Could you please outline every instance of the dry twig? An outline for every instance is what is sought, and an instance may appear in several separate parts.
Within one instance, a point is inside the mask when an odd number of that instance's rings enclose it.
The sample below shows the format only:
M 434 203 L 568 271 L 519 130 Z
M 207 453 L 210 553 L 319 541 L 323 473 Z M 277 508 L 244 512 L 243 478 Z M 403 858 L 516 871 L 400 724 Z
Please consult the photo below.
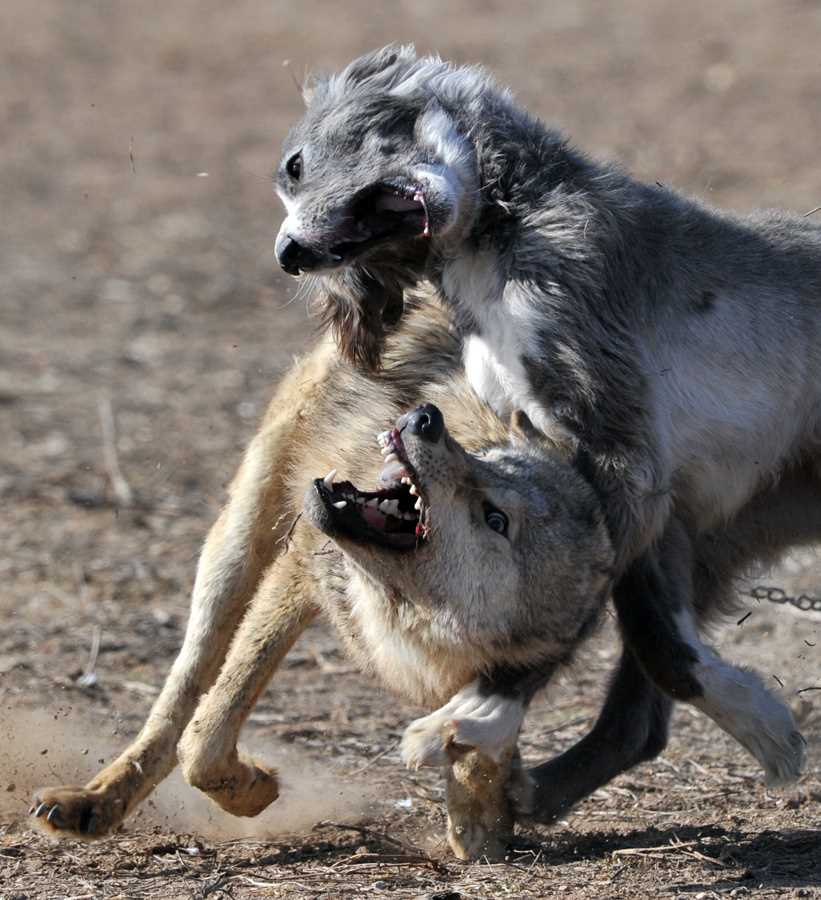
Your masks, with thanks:
M 110 397 L 106 393 L 101 392 L 98 399 L 98 411 L 102 433 L 104 460 L 113 492 L 118 506 L 123 507 L 133 506 L 134 498 L 133 492 L 120 467 L 116 444 L 116 432 L 114 416 Z

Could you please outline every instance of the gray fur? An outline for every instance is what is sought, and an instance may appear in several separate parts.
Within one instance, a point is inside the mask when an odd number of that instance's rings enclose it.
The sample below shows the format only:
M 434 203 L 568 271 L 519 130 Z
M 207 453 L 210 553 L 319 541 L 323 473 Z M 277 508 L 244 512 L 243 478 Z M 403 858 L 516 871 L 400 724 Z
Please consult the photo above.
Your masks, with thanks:
M 290 245 L 317 280 L 319 302 L 346 356 L 376 367 L 382 343 L 401 315 L 403 288 L 427 279 L 437 288 L 463 341 L 463 362 L 470 385 L 501 417 L 523 409 L 538 431 L 564 450 L 597 489 L 616 552 L 614 599 L 627 647 L 599 721 L 589 736 L 563 756 L 535 770 L 534 811 L 549 820 L 617 772 L 661 751 L 665 743 L 672 698 L 693 702 L 759 756 L 772 781 L 794 778 L 803 758 L 792 720 L 753 679 L 738 679 L 698 638 L 696 626 L 727 605 L 732 578 L 756 558 L 772 559 L 789 545 L 821 538 L 821 516 L 804 513 L 805 497 L 819 497 L 817 454 L 821 427 L 821 349 L 818 338 L 821 291 L 821 229 L 810 221 L 772 212 L 736 217 L 589 159 L 522 109 L 481 68 L 452 66 L 435 57 L 418 59 L 411 48 L 389 47 L 355 61 L 339 75 L 316 82 L 304 117 L 287 139 L 277 187 L 289 211 L 278 241 L 278 256 Z M 495 672 L 488 690 L 530 694 L 538 672 Z M 750 732 L 777 734 L 777 755 L 748 738 Z M 287 163 L 298 151 L 304 164 L 298 180 L 288 176 Z M 383 210 L 393 202 L 404 211 L 394 219 Z
M 673 508 L 699 532 L 728 520 L 790 464 L 816 453 L 821 406 L 817 300 L 821 295 L 821 229 L 805 220 L 774 213 L 737 218 L 591 161 L 522 110 L 478 67 L 454 67 L 434 57 L 418 59 L 410 48 L 387 48 L 354 62 L 339 75 L 316 83 L 305 117 L 287 138 L 283 159 L 300 147 L 306 156 L 303 180 L 294 186 L 281 171 L 280 190 L 298 199 L 300 236 L 319 245 L 332 243 L 348 199 L 367 185 L 396 175 L 410 177 L 420 164 L 450 166 L 441 159 L 459 150 L 461 170 L 458 220 L 451 222 L 443 200 L 432 190 L 431 237 L 382 243 L 351 264 L 319 276 L 333 316 L 375 320 L 377 333 L 383 327 L 364 282 L 375 279 L 382 297 L 426 277 L 439 287 L 465 336 L 476 334 L 505 369 L 492 329 L 499 314 L 514 323 L 515 362 L 522 367 L 529 396 L 494 397 L 468 367 L 473 385 L 503 413 L 531 404 L 543 429 L 584 448 L 593 464 L 623 565 L 660 537 Z M 434 132 L 449 149 L 440 155 L 421 131 L 435 118 Z M 480 258 L 485 268 L 482 297 L 468 278 Z M 363 336 L 358 328 L 345 333 L 345 345 L 355 349 Z

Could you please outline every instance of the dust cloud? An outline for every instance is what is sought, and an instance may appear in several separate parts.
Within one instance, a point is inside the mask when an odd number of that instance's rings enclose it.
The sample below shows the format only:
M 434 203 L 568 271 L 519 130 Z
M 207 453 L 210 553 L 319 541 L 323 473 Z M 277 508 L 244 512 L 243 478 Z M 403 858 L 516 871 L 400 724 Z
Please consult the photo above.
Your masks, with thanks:
M 186 784 L 177 768 L 125 823 L 129 832 L 158 826 L 165 831 L 194 834 L 213 840 L 270 838 L 276 835 L 304 831 L 322 819 L 353 821 L 364 814 L 376 798 L 369 786 L 335 774 L 316 760 L 306 760 L 290 747 L 281 748 L 259 738 L 242 742 L 255 756 L 277 767 L 280 778 L 280 798 L 259 816 L 249 819 L 231 816 L 212 803 L 207 797 Z M 5 705 L 0 711 L 0 817 L 24 830 L 31 796 L 35 789 L 48 785 L 83 784 L 124 749 L 128 740 L 105 735 L 105 723 L 64 708 L 56 713 L 33 711 Z

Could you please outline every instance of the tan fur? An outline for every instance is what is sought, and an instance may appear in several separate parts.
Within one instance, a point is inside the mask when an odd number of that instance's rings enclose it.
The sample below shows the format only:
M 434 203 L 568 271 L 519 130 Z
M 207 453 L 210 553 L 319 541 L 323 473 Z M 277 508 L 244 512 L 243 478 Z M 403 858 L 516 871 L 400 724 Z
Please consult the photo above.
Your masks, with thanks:
M 432 304 L 413 313 L 389 344 L 383 373 L 364 375 L 340 360 L 330 340 L 324 339 L 284 377 L 231 487 L 229 501 L 210 533 L 198 566 L 185 642 L 144 727 L 131 746 L 84 787 L 45 788 L 35 796 L 34 821 L 53 834 L 89 839 L 110 833 L 180 761 L 185 778 L 233 815 L 254 816 L 279 796 L 277 773 L 236 749 L 239 732 L 256 700 L 299 634 L 322 608 L 334 621 L 354 656 L 400 693 L 433 707 L 444 702 L 493 662 L 515 655 L 517 644 L 493 648 L 486 635 L 515 621 L 516 604 L 471 618 L 472 593 L 464 607 L 457 596 L 438 606 L 434 598 L 413 594 L 416 554 L 382 550 L 389 570 L 404 571 L 404 582 L 380 577 L 380 554 L 329 540 L 301 514 L 306 487 L 333 467 L 357 484 L 373 484 L 382 459 L 374 435 L 421 399 L 440 403 L 450 431 L 468 450 L 508 443 L 508 429 L 476 399 L 459 375 L 458 344 L 448 331 L 442 311 Z M 448 797 L 452 812 L 451 843 L 459 855 L 498 854 L 510 829 L 511 817 L 505 793 L 517 733 L 495 759 L 461 746 L 449 780 Z M 593 529 L 585 518 L 588 534 L 578 542 L 561 539 L 558 546 L 592 613 L 603 600 L 610 551 L 602 522 Z M 424 557 L 428 575 L 446 591 L 448 560 L 432 549 Z M 445 462 L 462 467 L 478 488 L 482 478 L 464 450 L 451 443 Z M 457 722 L 446 722 L 440 737 L 444 748 L 459 731 Z M 567 653 L 565 637 L 556 635 L 556 652 Z M 532 645 L 542 652 L 552 641 L 547 637 Z M 543 602 L 544 590 L 526 590 Z M 587 567 L 591 572 L 589 582 L 577 573 Z M 442 509 L 439 528 L 445 528 L 447 509 Z M 477 555 L 468 543 L 463 553 Z
M 508 792 L 513 753 L 509 752 L 503 759 L 497 762 L 474 749 L 451 744 L 448 748 L 451 764 L 447 772 L 446 790 L 448 814 L 447 837 L 449 845 L 458 858 L 468 860 L 483 859 L 497 859 L 503 857 L 513 831 L 514 818 Z

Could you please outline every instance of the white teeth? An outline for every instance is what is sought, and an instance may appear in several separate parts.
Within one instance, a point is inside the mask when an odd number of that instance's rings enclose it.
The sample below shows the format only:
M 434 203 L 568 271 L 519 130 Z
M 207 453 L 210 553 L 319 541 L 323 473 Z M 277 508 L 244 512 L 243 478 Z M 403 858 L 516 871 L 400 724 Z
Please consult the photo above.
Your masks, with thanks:
M 399 462 L 399 457 L 393 452 L 389 450 L 388 454 L 385 457 L 385 463 L 395 462 Z
M 419 497 L 416 502 L 414 508 L 417 510 L 421 511 L 423 507 L 423 501 L 421 497 Z
M 332 469 L 325 477 L 323 480 L 324 485 L 328 490 L 332 490 L 333 480 L 337 473 L 337 469 Z
M 397 516 L 399 515 L 399 510 L 398 501 L 394 500 L 384 500 L 379 505 L 379 509 L 383 514 Z
M 340 510 L 344 509 L 347 505 L 347 501 L 343 500 L 338 501 L 332 504 L 335 508 Z
M 415 485 L 411 483 L 411 485 L 409 489 L 409 493 L 414 496 L 418 496 L 418 491 Z
M 387 446 L 389 441 L 390 435 L 390 431 L 386 431 L 376 434 L 376 439 L 378 443 L 381 447 Z
M 406 476 L 401 479 L 401 483 L 409 485 L 412 484 L 411 479 Z
M 380 451 L 383 456 L 387 456 L 389 454 L 393 452 L 392 447 L 390 444 L 386 444 L 388 445 L 383 446 Z

